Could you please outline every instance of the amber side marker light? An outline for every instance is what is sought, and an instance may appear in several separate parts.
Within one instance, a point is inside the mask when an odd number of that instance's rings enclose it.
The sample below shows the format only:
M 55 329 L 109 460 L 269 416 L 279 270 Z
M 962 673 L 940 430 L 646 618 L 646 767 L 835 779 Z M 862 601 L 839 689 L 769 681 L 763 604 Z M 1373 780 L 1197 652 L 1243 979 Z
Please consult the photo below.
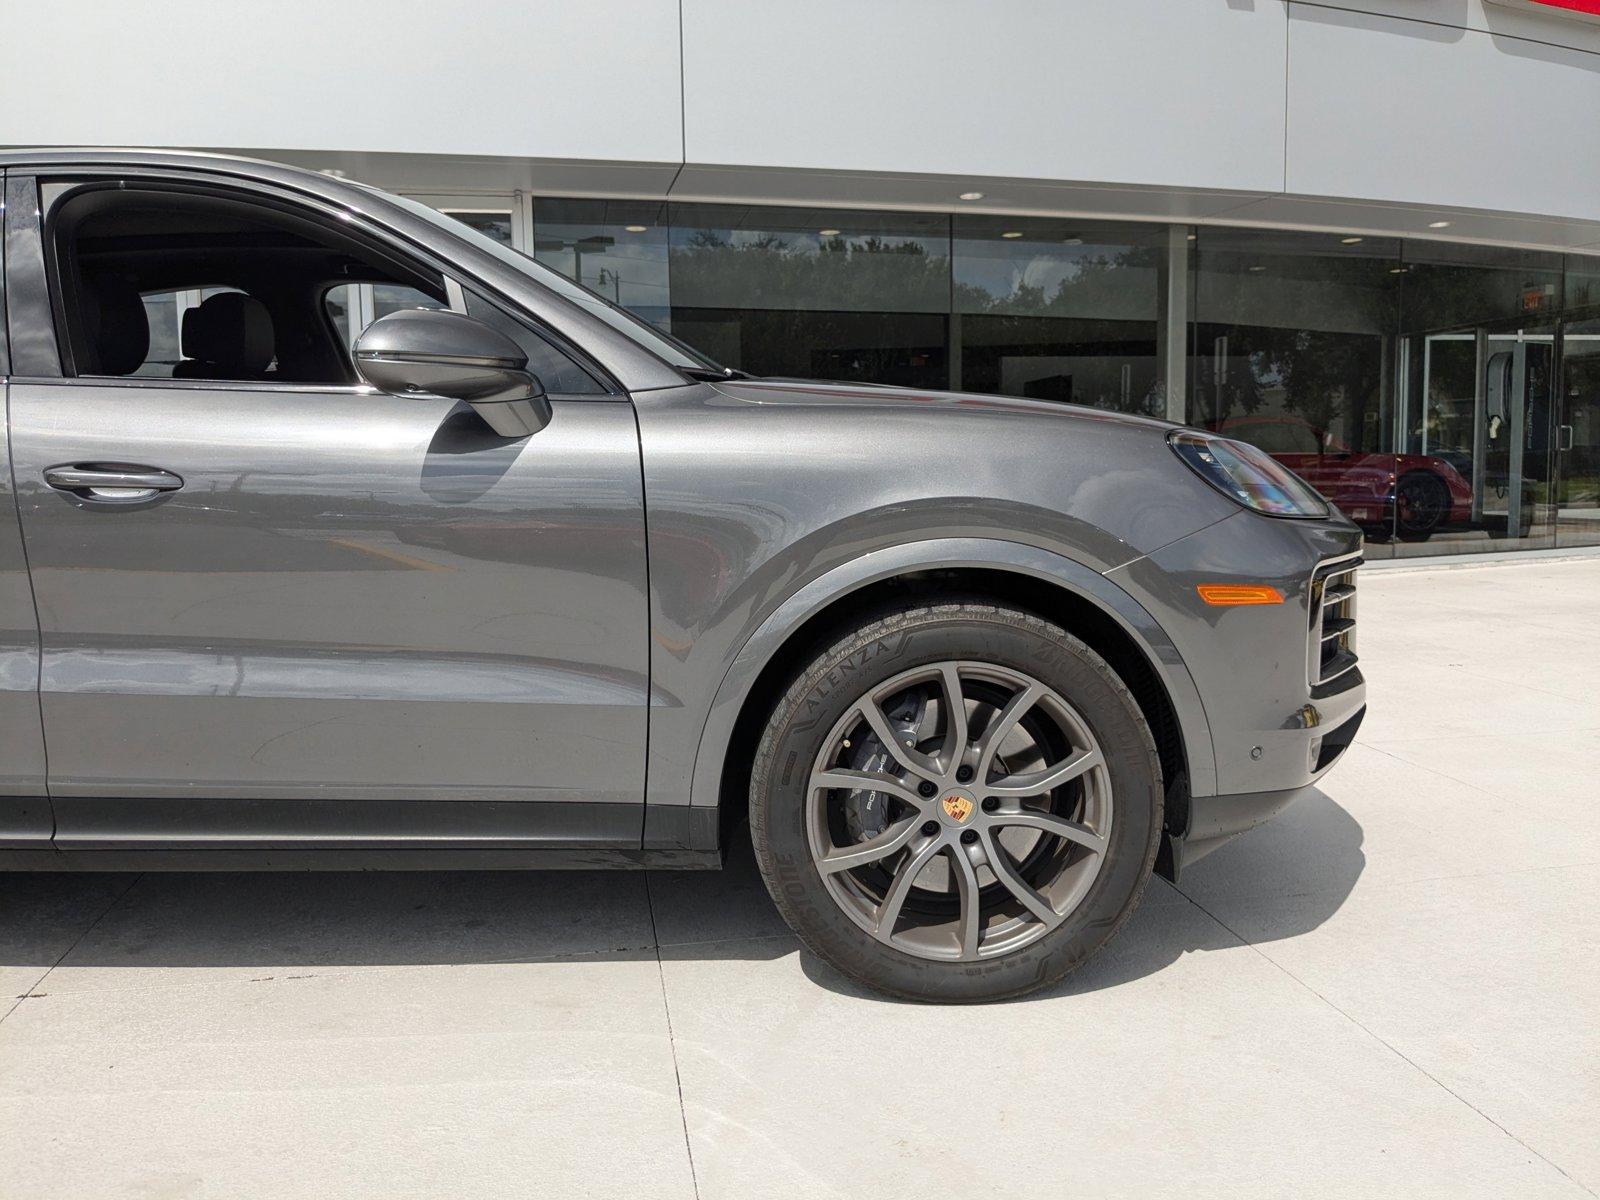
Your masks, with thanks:
M 1214 606 L 1276 605 L 1283 603 L 1284 598 L 1276 588 L 1268 585 L 1230 584 L 1201 584 L 1196 587 L 1197 593 L 1206 604 Z

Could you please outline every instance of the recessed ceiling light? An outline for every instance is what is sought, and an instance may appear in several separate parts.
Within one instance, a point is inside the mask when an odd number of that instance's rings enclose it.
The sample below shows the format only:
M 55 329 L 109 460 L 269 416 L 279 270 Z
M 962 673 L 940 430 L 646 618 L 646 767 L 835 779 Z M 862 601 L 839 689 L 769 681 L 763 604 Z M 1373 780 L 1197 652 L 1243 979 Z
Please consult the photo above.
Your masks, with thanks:
M 625 226 L 625 230 L 630 233 L 638 233 L 647 232 L 648 226 L 635 224 Z
M 1068 237 L 1061 240 L 1064 245 L 1082 245 L 1084 240 L 1080 237 Z
M 1194 233 L 1190 233 L 1186 235 L 1186 240 L 1190 241 L 1194 241 L 1197 239 L 1197 235 Z
M 824 228 L 819 231 L 819 236 L 826 237 L 834 237 L 839 235 L 841 230 L 833 228 Z
M 958 198 L 965 201 L 976 201 L 984 198 L 984 193 L 975 191 L 961 193 Z
M 1024 234 L 1020 231 L 1006 231 L 1001 233 L 1001 237 L 1005 239 L 1020 239 Z
M 1398 267 L 1390 268 L 1388 273 L 1397 274 L 1405 273 L 1406 269 L 1403 265 Z
M 1265 267 L 1261 265 L 1252 265 L 1247 268 L 1248 272 L 1257 273 L 1265 271 Z
M 1447 220 L 1436 220 L 1428 223 L 1428 227 L 1437 229 L 1449 227 L 1452 223 Z
M 1359 236 L 1350 236 L 1339 239 L 1343 245 L 1354 245 L 1362 242 L 1364 239 Z

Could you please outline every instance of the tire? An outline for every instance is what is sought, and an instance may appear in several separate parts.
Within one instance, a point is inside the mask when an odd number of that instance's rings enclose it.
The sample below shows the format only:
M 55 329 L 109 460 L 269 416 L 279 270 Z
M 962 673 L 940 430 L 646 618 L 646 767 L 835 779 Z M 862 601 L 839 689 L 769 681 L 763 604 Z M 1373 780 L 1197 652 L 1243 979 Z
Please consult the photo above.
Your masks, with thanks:
M 1024 611 L 971 599 L 910 608 L 865 620 L 806 664 L 773 708 L 753 761 L 750 818 L 756 860 L 776 906 L 809 950 L 864 986 L 899 998 L 936 1002 L 982 1002 L 1017 996 L 1056 981 L 1097 952 L 1132 914 L 1151 874 L 1163 818 L 1162 771 L 1151 731 L 1130 691 L 1098 654 L 1057 626 Z M 859 788 L 828 786 L 839 771 L 870 771 Z M 876 728 L 903 740 L 891 754 Z
M 1450 493 L 1445 483 L 1435 475 L 1426 471 L 1412 471 L 1401 477 L 1396 489 L 1396 534 L 1401 541 L 1419 542 L 1428 540 L 1448 519 L 1451 507 Z

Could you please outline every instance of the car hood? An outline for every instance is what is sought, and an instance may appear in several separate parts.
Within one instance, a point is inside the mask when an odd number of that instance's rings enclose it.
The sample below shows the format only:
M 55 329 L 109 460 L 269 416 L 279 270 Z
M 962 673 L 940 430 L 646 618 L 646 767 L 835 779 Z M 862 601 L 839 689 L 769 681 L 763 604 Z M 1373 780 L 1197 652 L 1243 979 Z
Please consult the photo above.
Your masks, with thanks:
M 701 401 L 685 402 L 673 422 L 646 422 L 646 464 L 670 450 L 694 456 L 703 467 L 728 455 L 717 474 L 739 479 L 745 497 L 776 497 L 794 536 L 804 537 L 841 518 L 891 541 L 914 536 L 997 536 L 1055 550 L 1104 571 L 1243 511 L 1203 482 L 1172 453 L 1166 438 L 1175 425 L 1143 417 L 1043 401 L 906 388 L 799 380 L 733 379 L 707 385 Z

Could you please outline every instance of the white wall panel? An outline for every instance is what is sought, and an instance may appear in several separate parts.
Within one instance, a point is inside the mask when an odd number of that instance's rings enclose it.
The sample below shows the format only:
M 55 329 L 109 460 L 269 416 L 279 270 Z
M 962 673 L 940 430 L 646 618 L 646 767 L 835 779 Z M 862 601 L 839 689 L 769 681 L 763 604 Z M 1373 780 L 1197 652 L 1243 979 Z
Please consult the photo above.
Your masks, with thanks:
M 696 163 L 1081 180 L 1254 190 L 1282 188 L 1285 8 L 1282 0 L 937 0 L 684 0 L 686 157 Z
M 478 0 L 470 5 L 411 0 L 285 0 L 248 4 L 199 0 L 129 3 L 118 0 L 52 0 L 27 6 L 26 19 L 11 21 L 0 41 L 0 139 L 13 144 L 153 144 L 660 161 L 682 158 L 677 0 Z
M 1287 190 L 1310 194 L 1600 220 L 1600 55 L 1458 28 L 1298 4 L 1291 6 Z

